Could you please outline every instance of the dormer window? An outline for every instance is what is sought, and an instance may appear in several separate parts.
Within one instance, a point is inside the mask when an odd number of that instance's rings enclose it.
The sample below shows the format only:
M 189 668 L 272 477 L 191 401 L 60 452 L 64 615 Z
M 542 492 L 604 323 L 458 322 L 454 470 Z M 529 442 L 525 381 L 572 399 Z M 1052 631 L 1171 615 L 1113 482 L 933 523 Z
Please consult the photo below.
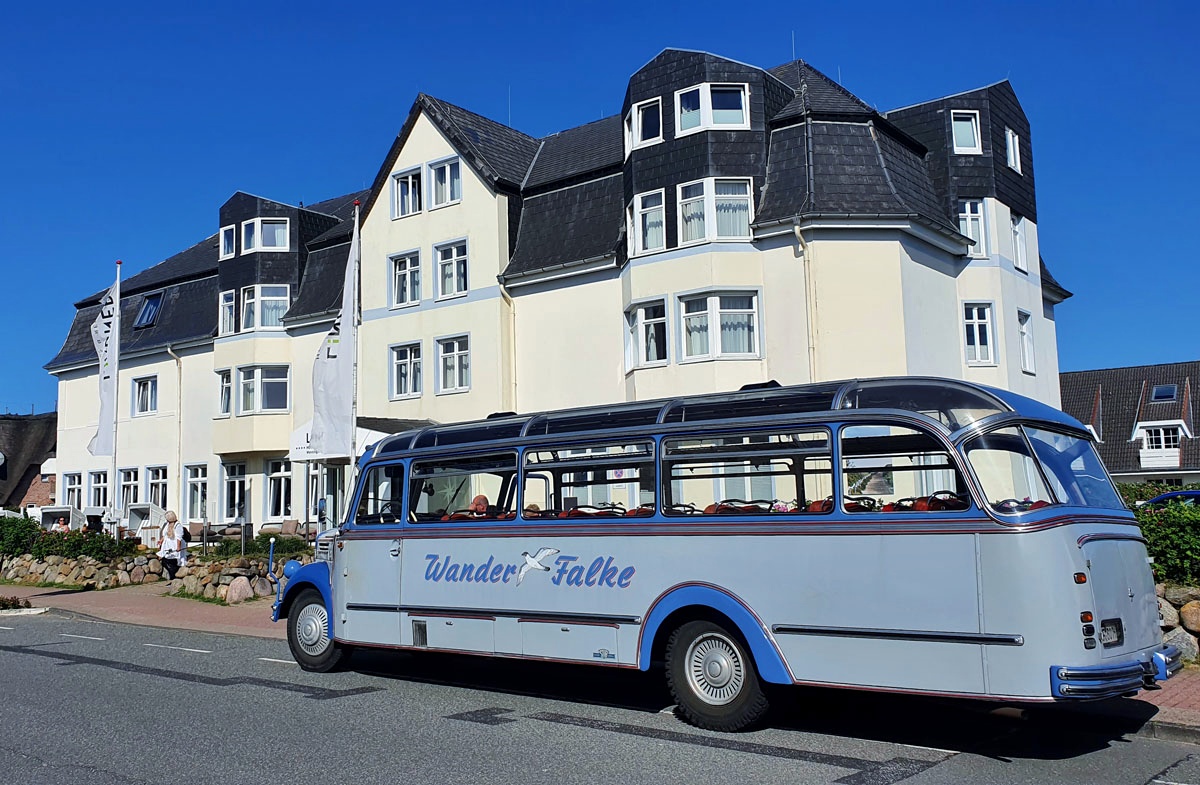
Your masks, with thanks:
M 720 128 L 733 129 L 750 129 L 748 107 L 749 85 L 703 84 L 675 93 L 676 113 L 676 137 L 708 129 Z
M 954 149 L 954 154 L 982 154 L 979 112 L 972 110 L 956 110 L 951 112 Z
M 1173 384 L 1164 384 L 1162 385 L 1155 385 L 1152 389 L 1151 402 L 1172 402 L 1176 400 L 1177 396 L 1177 385 Z
M 242 223 L 243 244 L 241 252 L 246 253 L 258 251 L 266 251 L 285 252 L 289 250 L 289 218 L 257 218 Z
M 233 257 L 236 253 L 236 227 L 232 225 L 221 227 L 220 234 L 219 260 L 224 260 Z
M 162 292 L 156 292 L 145 297 L 141 308 L 133 326 L 136 329 L 152 326 L 155 322 L 158 314 L 160 312 L 163 294 Z

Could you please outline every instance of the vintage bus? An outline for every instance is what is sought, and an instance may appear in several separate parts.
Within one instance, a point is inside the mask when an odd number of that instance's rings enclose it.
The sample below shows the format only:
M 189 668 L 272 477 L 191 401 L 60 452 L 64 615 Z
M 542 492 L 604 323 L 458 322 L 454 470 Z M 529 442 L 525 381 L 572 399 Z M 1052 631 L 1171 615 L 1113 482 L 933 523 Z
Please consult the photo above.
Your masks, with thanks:
M 318 537 L 314 563 L 286 565 L 287 586 L 274 603 L 275 620 L 286 619 L 291 651 L 304 670 L 327 671 L 355 647 L 385 647 L 581 663 L 645 670 L 661 662 L 682 718 L 700 727 L 731 731 L 753 724 L 767 711 L 767 685 L 819 685 L 1021 702 L 1078 700 L 1128 694 L 1166 679 L 1181 666 L 1179 650 L 1163 644 L 1146 543 L 1094 450 L 1088 431 L 1058 410 L 1016 394 L 955 380 L 905 377 L 745 389 L 735 392 L 522 415 L 500 414 L 478 422 L 429 427 L 388 437 L 366 450 L 347 520 Z

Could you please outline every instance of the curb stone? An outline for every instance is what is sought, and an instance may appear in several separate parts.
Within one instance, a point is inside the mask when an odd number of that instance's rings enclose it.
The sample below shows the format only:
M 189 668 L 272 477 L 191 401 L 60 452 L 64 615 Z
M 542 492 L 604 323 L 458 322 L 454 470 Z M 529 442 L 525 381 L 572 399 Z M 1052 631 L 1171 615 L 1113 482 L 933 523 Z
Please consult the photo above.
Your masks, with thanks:
M 1151 719 L 1143 727 L 1137 731 L 1136 735 L 1141 737 L 1200 745 L 1200 728 L 1171 722 L 1158 721 Z
M 4 610 L 0 610 L 0 616 L 38 615 L 39 614 L 45 613 L 50 609 L 45 607 L 41 607 L 37 608 L 23 608 Z

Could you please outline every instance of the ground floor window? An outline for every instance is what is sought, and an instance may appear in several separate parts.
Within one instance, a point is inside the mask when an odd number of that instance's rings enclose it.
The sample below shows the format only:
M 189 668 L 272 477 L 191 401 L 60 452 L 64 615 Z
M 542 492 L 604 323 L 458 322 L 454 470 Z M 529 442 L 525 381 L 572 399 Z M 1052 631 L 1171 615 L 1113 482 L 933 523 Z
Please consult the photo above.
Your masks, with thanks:
M 64 474 L 64 505 L 78 509 L 82 509 L 83 505 L 82 486 L 82 475 L 79 473 Z
M 187 505 L 186 516 L 189 521 L 197 522 L 207 520 L 207 506 L 208 474 L 206 465 L 187 466 Z
M 291 516 L 291 470 L 290 461 L 283 459 L 267 461 L 268 499 L 267 517 L 271 520 L 281 520 Z
M 89 505 L 95 507 L 107 507 L 109 502 L 108 489 L 108 473 L 104 471 L 89 472 Z
M 139 473 L 138 469 L 126 469 L 120 471 L 120 508 L 127 511 L 129 504 L 136 504 L 139 500 Z
M 147 469 L 148 479 L 148 501 L 153 504 L 163 509 L 167 508 L 167 467 L 150 467 Z
M 234 522 L 240 519 L 245 522 L 246 480 L 246 465 L 242 463 L 224 464 L 225 482 L 224 519 L 229 522 Z

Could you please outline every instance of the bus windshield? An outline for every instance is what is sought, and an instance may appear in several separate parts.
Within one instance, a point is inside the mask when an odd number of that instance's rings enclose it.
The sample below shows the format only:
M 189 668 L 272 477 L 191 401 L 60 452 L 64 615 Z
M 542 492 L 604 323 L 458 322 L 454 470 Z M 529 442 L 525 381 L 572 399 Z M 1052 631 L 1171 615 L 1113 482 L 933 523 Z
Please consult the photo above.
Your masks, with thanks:
M 1018 514 L 1056 504 L 1122 510 L 1125 506 L 1110 481 L 1090 441 L 1062 433 L 1027 425 L 1002 428 L 976 437 L 966 442 L 964 452 L 982 486 L 992 509 L 1003 514 Z

